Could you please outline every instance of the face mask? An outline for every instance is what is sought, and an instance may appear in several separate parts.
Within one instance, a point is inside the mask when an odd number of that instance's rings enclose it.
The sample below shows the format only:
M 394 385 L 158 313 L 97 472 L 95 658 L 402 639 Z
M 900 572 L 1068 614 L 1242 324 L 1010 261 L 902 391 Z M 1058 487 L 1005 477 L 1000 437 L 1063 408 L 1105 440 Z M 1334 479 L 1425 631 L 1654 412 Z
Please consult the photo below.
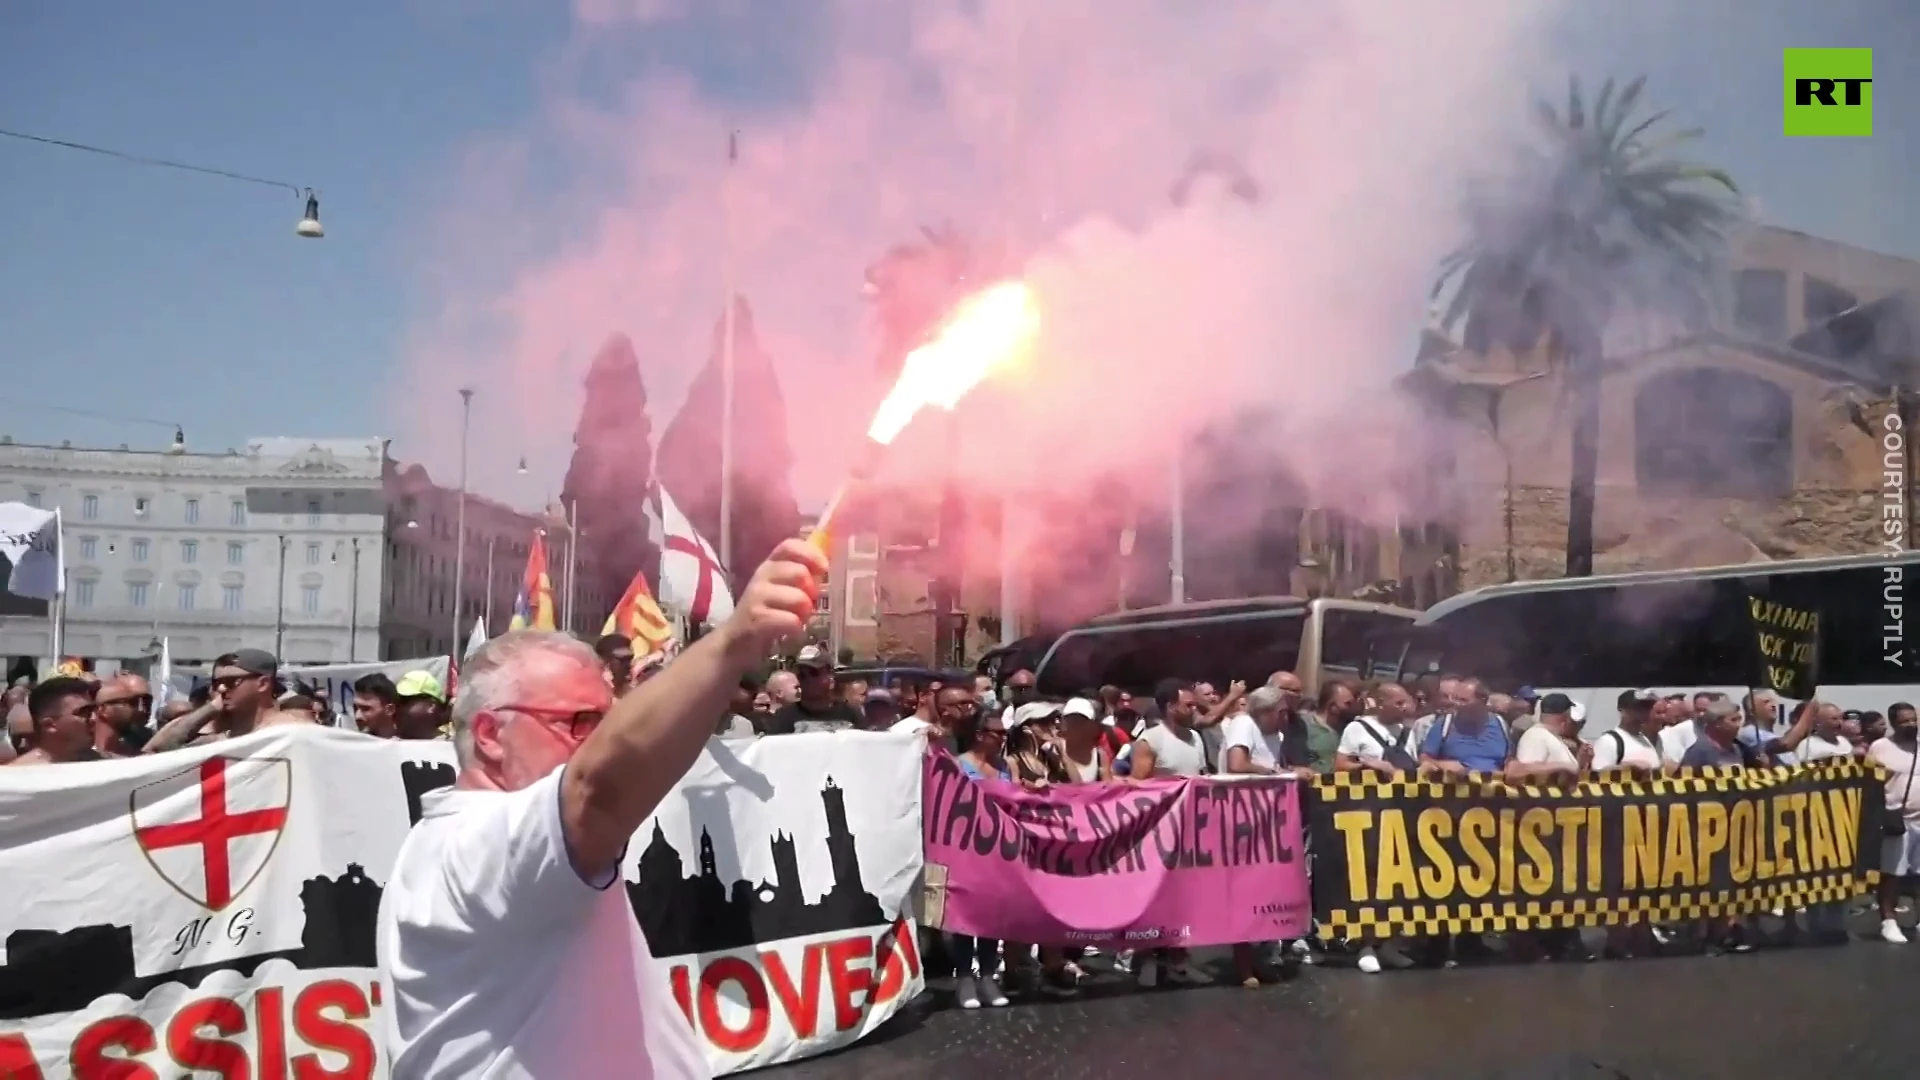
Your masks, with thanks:
M 979 697 L 979 704 L 982 711 L 987 712 L 995 711 L 999 709 L 1000 705 L 995 694 L 990 692 Z

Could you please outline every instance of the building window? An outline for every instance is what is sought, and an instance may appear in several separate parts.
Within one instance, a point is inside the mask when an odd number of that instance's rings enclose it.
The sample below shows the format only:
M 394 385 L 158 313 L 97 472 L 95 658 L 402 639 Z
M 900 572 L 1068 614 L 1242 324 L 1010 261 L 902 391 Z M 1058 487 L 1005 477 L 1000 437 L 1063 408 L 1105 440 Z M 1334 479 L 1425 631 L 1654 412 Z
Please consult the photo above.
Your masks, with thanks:
M 226 612 L 237 613 L 243 610 L 243 586 L 235 584 L 222 585 L 222 607 Z
M 42 506 L 42 495 L 40 491 L 31 489 L 26 492 L 26 501 L 29 506 L 39 508 Z
M 240 542 L 228 542 L 227 547 L 227 564 L 232 565 L 242 565 L 244 561 L 244 544 Z
M 150 543 L 146 538 L 137 538 L 132 541 L 131 548 L 131 554 L 134 562 L 144 562 L 148 560 Z
M 134 608 L 145 608 L 148 602 L 149 586 L 145 583 L 133 583 L 128 586 L 128 601 L 130 606 Z
M 233 499 L 230 505 L 229 525 L 244 526 L 247 520 L 246 505 L 244 499 Z
M 95 582 L 90 580 L 75 582 L 73 587 L 75 604 L 80 607 L 93 607 L 94 597 Z
M 849 536 L 848 545 L 848 553 L 850 558 L 861 559 L 877 559 L 879 555 L 879 536 L 875 533 L 857 533 Z
M 321 561 L 321 544 L 311 542 L 306 545 L 305 550 L 306 566 L 318 566 Z
M 1787 332 L 1787 285 L 1785 272 L 1777 270 L 1750 269 L 1739 271 L 1735 277 L 1735 306 L 1734 319 L 1736 328 L 1769 341 L 1784 338 Z
M 86 520 L 96 520 L 99 515 L 99 496 L 92 494 L 83 495 L 82 504 L 82 518 Z
M 184 504 L 184 519 L 187 524 L 197 524 L 200 519 L 200 502 L 198 498 L 187 498 Z
M 135 496 L 134 501 L 134 512 L 137 517 L 143 517 L 147 515 L 151 507 L 151 501 L 149 497 L 145 496 Z
M 183 583 L 177 586 L 178 608 L 182 611 L 195 611 L 197 596 L 197 585 L 189 583 Z
M 1634 409 L 1637 483 L 1644 493 L 1671 496 L 1757 498 L 1785 496 L 1793 489 L 1793 404 L 1789 393 L 1768 379 L 1732 370 L 1702 367 L 1672 371 L 1649 378 L 1637 390 Z
M 847 603 L 847 625 L 872 626 L 877 624 L 877 575 L 872 572 L 856 572 L 849 574 L 846 593 Z
M 319 527 L 322 522 L 322 505 L 321 500 L 315 498 L 307 500 L 307 514 L 309 527 Z
M 1850 292 L 1830 282 L 1808 275 L 1803 278 L 1802 294 L 1803 319 L 1809 327 L 1819 326 L 1836 316 L 1858 305 L 1858 298 Z
M 317 616 L 320 610 L 321 587 L 316 585 L 307 585 L 302 587 L 302 611 L 305 616 Z
M 92 559 L 97 557 L 98 537 L 86 536 L 81 538 L 80 545 L 80 553 L 83 558 Z
M 182 564 L 191 564 L 197 562 L 197 540 L 183 540 L 179 542 L 180 557 Z

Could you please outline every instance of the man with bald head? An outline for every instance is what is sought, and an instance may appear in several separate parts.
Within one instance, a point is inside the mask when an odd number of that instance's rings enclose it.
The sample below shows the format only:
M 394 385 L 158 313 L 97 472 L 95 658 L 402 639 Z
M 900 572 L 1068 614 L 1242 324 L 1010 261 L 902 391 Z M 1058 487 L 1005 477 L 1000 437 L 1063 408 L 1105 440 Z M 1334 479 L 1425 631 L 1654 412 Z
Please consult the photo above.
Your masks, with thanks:
M 132 757 L 140 752 L 130 735 L 143 726 L 151 714 L 153 699 L 147 680 L 132 672 L 122 672 L 103 682 L 96 694 L 93 736 L 95 749 L 107 757 Z

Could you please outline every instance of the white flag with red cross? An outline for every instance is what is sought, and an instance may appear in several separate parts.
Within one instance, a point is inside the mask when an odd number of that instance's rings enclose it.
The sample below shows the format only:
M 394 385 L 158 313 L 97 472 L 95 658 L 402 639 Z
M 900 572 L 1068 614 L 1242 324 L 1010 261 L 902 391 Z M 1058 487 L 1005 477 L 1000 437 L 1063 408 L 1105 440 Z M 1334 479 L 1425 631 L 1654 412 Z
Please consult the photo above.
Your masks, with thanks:
M 733 601 L 724 571 L 712 547 L 700 536 L 663 487 L 655 485 L 654 537 L 661 553 L 658 598 L 662 606 L 681 619 L 688 628 L 713 626 L 722 622 L 732 614 Z

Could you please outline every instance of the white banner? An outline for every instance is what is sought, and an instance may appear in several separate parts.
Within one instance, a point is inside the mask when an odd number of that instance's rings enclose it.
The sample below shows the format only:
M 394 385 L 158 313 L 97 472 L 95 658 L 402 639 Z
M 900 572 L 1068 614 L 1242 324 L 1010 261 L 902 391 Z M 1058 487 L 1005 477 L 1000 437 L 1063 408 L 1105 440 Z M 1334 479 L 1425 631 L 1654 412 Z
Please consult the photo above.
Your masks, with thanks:
M 374 1017 L 382 999 L 374 952 L 374 926 L 382 889 L 423 793 L 453 781 L 451 744 L 387 741 L 318 727 L 275 727 L 235 741 L 129 760 L 0 770 L 0 964 L 0 1077 L 148 1077 L 188 1075 L 386 1077 Z M 909 736 L 836 734 L 714 744 L 633 841 L 626 869 L 630 897 L 669 978 L 669 990 L 700 1034 L 717 1073 L 812 1056 L 852 1042 L 876 1028 L 924 987 L 908 902 L 920 869 L 920 741 Z
M 49 601 L 64 590 L 64 565 L 61 544 L 61 518 L 57 508 L 50 510 L 15 502 L 0 503 L 0 555 L 13 566 L 6 589 L 15 595 Z

